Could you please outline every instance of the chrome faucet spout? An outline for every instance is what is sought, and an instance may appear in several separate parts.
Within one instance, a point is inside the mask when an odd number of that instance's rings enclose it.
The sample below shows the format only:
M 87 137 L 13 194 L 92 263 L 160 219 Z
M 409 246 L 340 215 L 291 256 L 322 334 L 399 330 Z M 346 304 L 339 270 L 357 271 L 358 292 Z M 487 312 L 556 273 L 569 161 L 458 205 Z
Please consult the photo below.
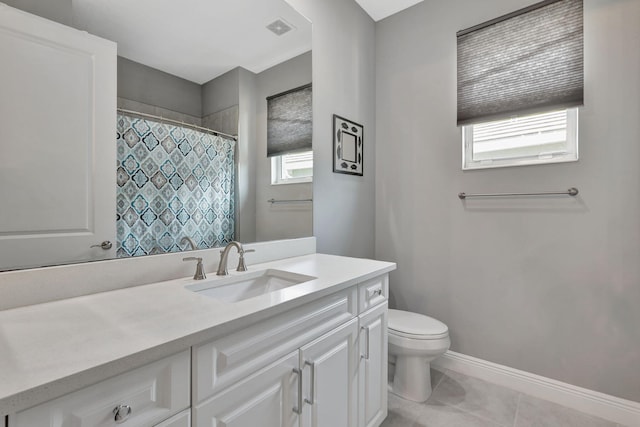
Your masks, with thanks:
M 242 244 L 236 241 L 231 241 L 221 252 L 220 260 L 217 272 L 217 275 L 221 276 L 224 275 L 228 275 L 227 262 L 228 264 L 228 255 L 231 248 L 235 247 L 241 256 L 244 254 L 244 250 Z
M 185 245 L 183 244 L 188 243 L 191 249 L 192 250 L 196 250 L 198 249 L 197 245 L 193 239 L 187 236 L 184 236 L 180 241 L 180 245 Z

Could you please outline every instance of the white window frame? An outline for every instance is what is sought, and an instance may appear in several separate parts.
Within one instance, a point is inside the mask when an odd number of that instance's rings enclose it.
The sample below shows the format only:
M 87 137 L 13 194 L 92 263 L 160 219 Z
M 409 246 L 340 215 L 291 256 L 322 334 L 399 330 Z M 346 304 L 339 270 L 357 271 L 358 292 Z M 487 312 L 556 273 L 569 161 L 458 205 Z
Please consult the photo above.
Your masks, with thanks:
M 271 157 L 271 185 L 283 185 L 292 184 L 311 183 L 313 180 L 313 175 L 308 177 L 294 178 L 282 178 L 282 157 L 287 154 L 282 155 L 274 156 Z
M 529 165 L 546 164 L 569 162 L 575 162 L 579 160 L 578 145 L 578 108 L 567 108 L 567 151 L 560 153 L 542 153 L 536 156 L 529 156 L 473 161 L 473 125 L 468 125 L 462 126 L 462 169 L 467 170 L 508 167 Z

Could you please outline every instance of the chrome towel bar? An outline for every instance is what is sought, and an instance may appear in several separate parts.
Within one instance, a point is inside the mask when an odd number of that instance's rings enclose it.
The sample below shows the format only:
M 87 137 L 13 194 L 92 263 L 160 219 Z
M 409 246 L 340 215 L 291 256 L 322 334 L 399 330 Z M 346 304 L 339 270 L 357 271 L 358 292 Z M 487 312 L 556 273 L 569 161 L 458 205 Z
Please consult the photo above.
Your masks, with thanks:
M 469 194 L 462 192 L 457 195 L 462 200 L 472 197 L 498 197 L 521 196 L 536 196 L 559 195 L 563 195 L 576 196 L 579 192 L 578 188 L 572 187 L 565 191 L 549 192 L 540 192 L 518 193 L 484 193 Z
M 267 202 L 272 204 L 291 203 L 296 203 L 313 202 L 313 199 L 289 199 L 281 200 L 273 199 L 274 198 L 267 200 Z

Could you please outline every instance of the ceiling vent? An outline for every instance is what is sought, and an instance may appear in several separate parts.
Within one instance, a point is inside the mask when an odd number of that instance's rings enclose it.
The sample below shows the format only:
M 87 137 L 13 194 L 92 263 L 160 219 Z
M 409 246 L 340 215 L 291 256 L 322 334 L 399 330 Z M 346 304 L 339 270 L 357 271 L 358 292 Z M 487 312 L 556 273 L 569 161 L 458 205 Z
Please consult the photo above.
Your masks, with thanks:
M 278 36 L 281 36 L 295 28 L 290 24 L 281 18 L 278 19 L 265 27 Z

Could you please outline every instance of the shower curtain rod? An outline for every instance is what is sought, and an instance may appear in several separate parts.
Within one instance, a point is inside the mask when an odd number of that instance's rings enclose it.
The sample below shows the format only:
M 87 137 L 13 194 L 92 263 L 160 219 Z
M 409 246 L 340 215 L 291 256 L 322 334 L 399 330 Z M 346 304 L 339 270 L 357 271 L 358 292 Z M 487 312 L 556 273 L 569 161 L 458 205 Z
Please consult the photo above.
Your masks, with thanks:
M 125 109 L 121 108 L 117 108 L 117 111 L 126 114 L 140 116 L 140 117 L 153 119 L 182 126 L 209 133 L 219 136 L 230 138 L 237 141 L 237 136 L 228 134 L 203 127 L 179 121 L 170 119 L 155 115 Z

